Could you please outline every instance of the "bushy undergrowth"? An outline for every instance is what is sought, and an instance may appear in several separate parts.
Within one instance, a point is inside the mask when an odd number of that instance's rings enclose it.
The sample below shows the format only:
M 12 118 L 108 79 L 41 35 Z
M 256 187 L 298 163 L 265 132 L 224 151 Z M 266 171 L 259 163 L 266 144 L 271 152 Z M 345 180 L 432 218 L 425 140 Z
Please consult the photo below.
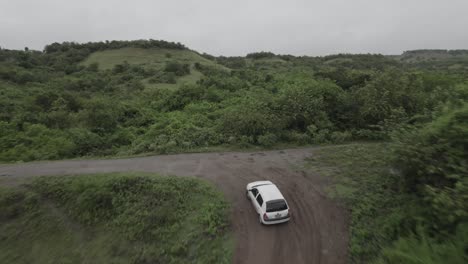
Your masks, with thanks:
M 313 169 L 324 175 L 333 177 L 336 185 L 330 191 L 330 195 L 344 202 L 351 212 L 350 217 L 350 245 L 349 250 L 350 258 L 353 263 L 361 263 L 368 262 L 379 255 L 381 249 L 399 236 L 401 230 L 405 224 L 406 212 L 414 210 L 414 197 L 400 193 L 392 187 L 395 183 L 394 176 L 390 171 L 390 167 L 388 163 L 390 147 L 389 143 L 355 143 L 357 144 L 342 145 L 324 148 L 318 151 L 316 156 L 309 161 Z
M 431 121 L 434 113 L 447 103 L 459 103 L 467 100 L 468 92 L 465 75 L 442 70 L 435 72 L 415 69 L 380 55 L 338 55 L 321 58 L 282 56 L 266 52 L 255 53 L 245 57 L 228 58 L 224 57 L 206 59 L 176 43 L 150 40 L 146 41 L 79 44 L 75 43 L 51 44 L 46 47 L 46 52 L 0 50 L 0 161 L 23 161 L 106 155 L 127 155 L 149 152 L 163 153 L 195 150 L 201 148 L 217 146 L 246 147 L 256 146 L 271 147 L 278 144 L 298 145 L 346 142 L 352 140 L 377 140 L 388 139 L 391 132 L 409 124 L 421 124 Z M 111 51 L 113 56 L 92 56 L 97 52 Z M 84 63 L 88 55 L 93 57 L 93 63 Z M 150 58 L 138 56 L 141 51 Z M 229 69 L 215 62 L 234 67 Z
M 91 257 L 98 258 L 92 262 L 141 263 L 230 263 L 231 242 L 228 230 L 227 205 L 222 195 L 206 182 L 193 178 L 169 177 L 135 174 L 127 175 L 117 174 L 61 177 L 43 177 L 36 180 L 24 190 L 3 190 L 0 194 L 0 215 L 2 238 L 0 255 L 4 261 L 26 261 L 40 256 L 44 261 L 35 263 L 66 262 L 82 262 Z M 59 242 L 72 247 L 79 245 L 74 251 L 62 251 Z M 47 251 L 49 256 L 42 256 L 40 251 Z M 44 233 L 52 229 L 51 233 L 43 237 Z M 32 251 L 28 251 L 29 247 L 37 247 Z M 90 247 L 99 247 L 88 252 Z M 25 232 L 17 233 L 18 229 Z M 44 220 L 55 219 L 49 222 Z
M 343 200 L 351 212 L 350 239 L 350 254 L 352 262 L 357 263 L 367 262 L 386 263 L 466 263 L 468 259 L 467 233 L 468 217 L 468 140 L 468 108 L 466 104 L 441 112 L 433 122 L 421 127 L 407 127 L 394 134 L 392 143 L 354 144 L 322 148 L 310 162 L 320 172 L 334 178 L 335 186 L 331 191 L 332 195 Z

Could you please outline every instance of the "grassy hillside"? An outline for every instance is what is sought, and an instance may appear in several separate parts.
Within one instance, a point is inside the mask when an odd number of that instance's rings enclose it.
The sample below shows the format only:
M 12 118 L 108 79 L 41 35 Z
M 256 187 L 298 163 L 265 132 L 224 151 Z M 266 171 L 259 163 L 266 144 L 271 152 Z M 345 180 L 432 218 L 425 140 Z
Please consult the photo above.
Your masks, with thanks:
M 157 48 L 145 49 L 141 48 L 127 47 L 127 48 L 99 51 L 93 53 L 80 64 L 87 66 L 93 63 L 98 63 L 101 69 L 112 69 L 115 65 L 120 64 L 126 61 L 130 64 L 135 64 L 142 65 L 146 67 L 157 68 L 162 69 L 166 63 L 176 61 L 180 63 L 186 63 L 190 64 L 199 63 L 209 66 L 217 66 L 217 64 L 212 61 L 205 58 L 190 50 L 185 49 L 183 50 L 167 49 Z
M 468 73 L 468 50 L 434 50 L 428 49 L 426 50 L 413 50 L 404 52 L 402 55 L 396 56 L 394 58 L 402 62 L 419 68 L 435 70 L 446 70 L 454 72 L 459 72 Z
M 446 105 L 457 106 L 468 98 L 466 74 L 441 69 L 434 71 L 417 68 L 382 55 L 362 54 L 341 54 L 322 57 L 299 57 L 262 52 L 252 53 L 244 57 L 214 57 L 206 54 L 202 56 L 180 44 L 153 40 L 84 43 L 55 43 L 46 47 L 45 52 L 0 50 L 0 161 L 23 161 L 91 156 L 104 156 L 193 151 L 199 149 L 226 145 L 238 147 L 335 143 L 352 140 L 388 139 L 390 131 L 407 124 L 419 124 L 427 122 Z
M 227 220 L 226 204 L 222 195 L 206 182 L 192 178 L 167 177 L 145 174 L 106 174 L 66 177 L 45 177 L 35 180 L 32 184 L 12 189 L 0 189 L 0 259 L 6 263 L 230 263 L 231 259 L 232 241 L 226 228 Z
M 186 49 L 173 49 L 155 48 L 147 49 L 131 47 L 117 49 L 98 51 L 91 54 L 79 65 L 88 66 L 94 64 L 99 65 L 99 69 L 106 70 L 112 70 L 115 66 L 126 62 L 131 65 L 137 65 L 149 70 L 158 71 L 162 71 L 168 63 L 188 64 L 190 68 L 190 73 L 183 76 L 176 77 L 174 83 L 167 83 L 151 82 L 149 77 L 142 80 L 143 85 L 149 88 L 174 89 L 184 84 L 194 84 L 202 78 L 204 75 L 193 66 L 197 64 L 209 67 L 213 67 L 222 70 L 228 70 L 227 68 L 203 57 L 193 51 Z

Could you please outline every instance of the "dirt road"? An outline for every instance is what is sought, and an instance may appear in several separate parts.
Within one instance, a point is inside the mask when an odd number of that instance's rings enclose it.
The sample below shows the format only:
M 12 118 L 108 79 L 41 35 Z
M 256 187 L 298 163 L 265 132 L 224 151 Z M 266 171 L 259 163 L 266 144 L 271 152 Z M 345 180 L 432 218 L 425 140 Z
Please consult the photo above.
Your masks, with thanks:
M 346 262 L 348 237 L 346 212 L 323 194 L 327 181 L 313 172 L 313 169 L 306 171 L 301 167 L 305 158 L 312 155 L 314 148 L 248 153 L 211 153 L 170 155 L 110 160 L 81 160 L 31 163 L 15 165 L 0 165 L 0 184 L 15 184 L 31 176 L 133 171 L 154 172 L 170 175 L 195 176 L 207 179 L 215 183 L 232 203 L 232 224 L 236 239 L 236 246 L 233 263 L 278 264 L 288 263 L 295 264 L 306 263 L 310 264 L 327 263 L 337 264 Z M 273 226 L 263 226 L 258 223 L 258 216 L 245 196 L 245 184 L 257 180 L 270 180 L 277 184 L 291 207 L 294 216 L 289 223 Z

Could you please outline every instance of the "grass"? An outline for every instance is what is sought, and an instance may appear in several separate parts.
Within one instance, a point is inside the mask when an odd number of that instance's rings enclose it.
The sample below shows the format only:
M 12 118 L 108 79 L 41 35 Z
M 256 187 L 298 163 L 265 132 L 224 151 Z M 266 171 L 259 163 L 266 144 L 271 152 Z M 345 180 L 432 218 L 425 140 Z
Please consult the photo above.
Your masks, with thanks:
M 166 177 L 150 174 L 132 173 L 134 174 L 108 174 L 98 175 L 41 177 L 27 185 L 0 190 L 0 259 L 6 263 L 230 263 L 233 244 L 227 225 L 227 204 L 222 195 L 207 182 L 194 178 Z
M 197 62 L 205 65 L 219 67 L 223 67 L 203 57 L 192 51 L 188 50 L 160 49 L 155 48 L 151 49 L 134 48 L 130 47 L 125 48 L 101 51 L 92 53 L 88 58 L 81 63 L 83 65 L 87 65 L 98 62 L 100 69 L 112 69 L 115 65 L 120 64 L 126 61 L 130 64 L 139 64 L 147 67 L 162 68 L 166 62 L 170 62 L 175 61 L 181 63 L 185 63 L 192 64 Z
M 178 77 L 177 76 L 176 83 L 172 84 L 168 83 L 150 83 L 148 82 L 149 78 L 144 80 L 143 81 L 143 85 L 144 85 L 146 89 L 167 89 L 171 90 L 176 89 L 182 85 L 185 84 L 196 84 L 198 80 L 200 80 L 203 76 L 203 74 L 192 67 L 191 66 L 190 74 L 184 76 Z
M 146 68 L 153 68 L 158 70 L 162 70 L 167 62 L 173 62 L 183 63 L 191 65 L 191 70 L 190 74 L 176 78 L 176 83 L 172 84 L 166 83 L 154 83 L 152 84 L 148 82 L 149 78 L 142 81 L 144 85 L 147 89 L 175 89 L 183 84 L 194 84 L 203 77 L 203 74 L 195 69 L 193 65 L 197 63 L 207 66 L 217 67 L 228 71 L 229 69 L 203 57 L 196 53 L 190 50 L 158 49 L 157 48 L 147 49 L 127 47 L 129 48 L 125 48 L 101 51 L 92 53 L 88 58 L 80 63 L 85 66 L 95 63 L 98 63 L 100 69 L 107 70 L 112 69 L 115 65 L 120 64 L 126 61 L 130 64 L 134 64 L 141 65 Z
M 411 197 L 406 197 L 396 190 L 392 190 L 393 182 L 393 176 L 388 162 L 390 158 L 389 143 L 359 143 L 358 144 L 338 145 L 317 149 L 314 156 L 307 162 L 309 168 L 325 176 L 332 178 L 334 183 L 328 192 L 330 196 L 343 202 L 351 212 L 350 235 L 350 262 L 355 263 L 366 263 L 376 258 L 384 247 L 390 244 L 399 235 L 404 222 L 405 212 L 409 208 L 413 208 Z

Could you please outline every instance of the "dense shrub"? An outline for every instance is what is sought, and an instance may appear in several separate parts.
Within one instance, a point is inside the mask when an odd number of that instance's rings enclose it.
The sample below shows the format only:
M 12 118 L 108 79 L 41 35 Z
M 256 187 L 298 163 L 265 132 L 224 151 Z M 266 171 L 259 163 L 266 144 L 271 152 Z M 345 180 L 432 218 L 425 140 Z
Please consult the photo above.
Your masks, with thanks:
M 468 92 L 465 75 L 446 71 L 419 71 L 401 66 L 397 61 L 381 55 L 358 55 L 344 54 L 322 57 L 297 57 L 290 55 L 277 55 L 267 52 L 252 53 L 245 57 L 215 57 L 205 55 L 209 60 L 192 60 L 190 53 L 182 44 L 150 40 L 133 41 L 111 41 L 81 44 L 70 42 L 49 44 L 44 52 L 0 50 L 0 119 L 9 123 L 8 135 L 23 134 L 28 124 L 41 124 L 49 130 L 62 132 L 67 141 L 75 146 L 67 156 L 99 155 L 148 151 L 171 152 L 223 144 L 272 146 L 278 143 L 305 144 L 339 143 L 354 139 L 365 140 L 388 140 L 391 133 L 409 124 L 420 125 L 432 121 L 435 112 L 440 112 L 445 102 L 458 107 L 468 100 Z M 111 67 L 104 61 L 86 66 L 82 61 L 92 52 L 125 47 L 153 48 L 159 61 L 139 64 L 132 60 L 113 63 Z M 9 153 L 8 160 L 20 159 L 19 151 Z M 8 152 L 10 148 L 22 148 L 10 143 L 2 152 Z M 16 136 L 5 136 L 4 141 L 16 141 Z M 65 158 L 59 155 L 46 155 L 42 158 Z M 38 155 L 33 155 L 34 159 L 43 159 Z M 190 73 L 192 63 L 195 71 Z
M 258 143 L 263 146 L 268 147 L 275 145 L 278 141 L 278 139 L 276 135 L 271 133 L 267 133 L 269 134 L 262 135 L 258 137 Z
M 449 232 L 454 230 L 459 223 L 468 221 L 468 122 L 468 106 L 466 103 L 462 108 L 448 111 L 439 117 L 432 123 L 417 130 L 410 130 L 396 137 L 396 163 L 401 173 L 401 181 L 404 188 L 410 191 L 417 191 L 426 197 L 428 205 L 431 222 L 427 224 L 439 232 Z
M 55 159 L 71 157 L 75 147 L 74 143 L 70 140 L 64 132 L 59 130 L 53 130 L 39 124 L 25 124 L 23 132 L 16 132 L 14 128 L 9 124 L 4 122 L 0 122 L 0 128 L 5 129 L 3 133 L 10 131 L 15 131 L 15 134 L 4 134 L 0 136 L 0 160 L 11 161 L 19 160 L 26 161 L 41 159 Z
M 147 81 L 150 83 L 166 83 L 175 84 L 176 82 L 176 74 L 173 72 L 161 72 L 163 73 L 159 73 L 152 77 Z
M 164 176 L 141 174 L 119 174 L 87 175 L 72 177 L 39 177 L 25 188 L 16 188 L 0 189 L 0 230 L 2 234 L 0 257 L 7 262 L 28 262 L 28 259 L 39 259 L 41 263 L 58 262 L 82 262 L 91 257 L 100 263 L 116 262 L 135 263 L 230 263 L 232 248 L 227 230 L 228 221 L 228 205 L 222 195 L 210 184 L 200 179 Z M 23 250 L 33 246 L 35 250 Z M 46 255 L 42 254 L 43 250 L 48 251 Z M 69 247 L 74 249 L 68 252 Z
M 176 62 L 170 62 L 165 65 L 164 71 L 169 73 L 173 73 L 177 76 L 182 76 L 190 74 L 190 65 Z

